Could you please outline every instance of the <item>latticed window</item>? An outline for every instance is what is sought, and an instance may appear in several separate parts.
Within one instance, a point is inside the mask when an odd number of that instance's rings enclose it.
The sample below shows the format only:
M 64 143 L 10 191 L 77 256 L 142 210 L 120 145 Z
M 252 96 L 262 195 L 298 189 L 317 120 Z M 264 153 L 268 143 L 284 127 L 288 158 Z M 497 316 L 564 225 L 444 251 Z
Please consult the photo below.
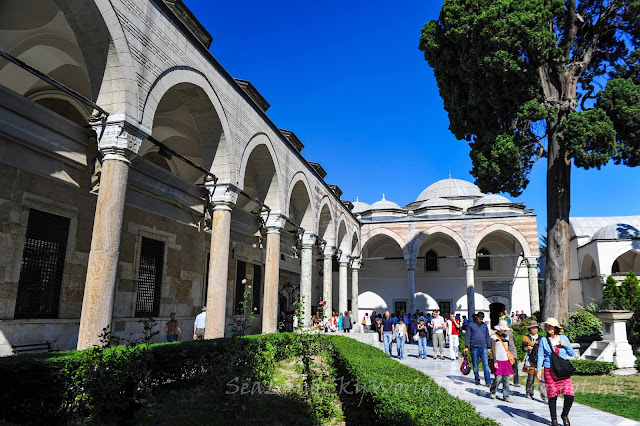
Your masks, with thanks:
M 15 313 L 15 318 L 57 318 L 59 305 L 65 258 L 70 223 L 70 219 L 34 209 L 30 209 L 21 267 Z
M 262 280 L 262 266 L 255 263 L 253 270 L 253 313 L 259 313 L 261 309 L 261 302 Z
M 426 254 L 425 263 L 425 271 L 438 271 L 438 257 L 437 253 L 433 250 L 429 250 Z
M 490 271 L 491 269 L 491 263 L 490 252 L 486 249 L 482 249 L 478 251 L 478 269 L 481 271 Z
M 159 312 L 162 282 L 162 278 L 164 258 L 164 242 L 142 237 L 137 287 L 136 308 L 135 317 L 158 316 Z

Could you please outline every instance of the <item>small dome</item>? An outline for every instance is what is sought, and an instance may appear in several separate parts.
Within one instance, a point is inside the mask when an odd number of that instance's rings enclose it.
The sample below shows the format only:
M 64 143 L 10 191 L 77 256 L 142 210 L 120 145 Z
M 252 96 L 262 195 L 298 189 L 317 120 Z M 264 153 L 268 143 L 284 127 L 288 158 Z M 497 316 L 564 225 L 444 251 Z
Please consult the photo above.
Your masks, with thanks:
M 427 187 L 418 197 L 415 201 L 425 201 L 429 199 L 438 198 L 476 197 L 479 197 L 483 195 L 479 188 L 474 184 L 470 182 L 458 179 L 448 178 L 439 181 Z
M 354 214 L 363 212 L 369 209 L 370 206 L 367 204 L 359 201 L 359 199 L 357 196 L 355 203 L 354 201 L 353 206 L 352 213 L 354 213 Z
M 478 200 L 474 201 L 474 207 L 484 205 L 508 204 L 514 204 L 509 199 L 503 196 L 495 194 L 489 194 L 491 195 L 486 195 Z
M 449 200 L 442 198 L 434 198 L 426 201 L 421 204 L 419 208 L 423 208 L 428 207 L 435 208 L 440 207 L 442 208 L 459 207 Z
M 402 210 L 402 208 L 397 204 L 393 202 L 386 200 L 384 193 L 383 192 L 382 200 L 376 202 L 369 206 L 369 210 Z
M 592 240 L 608 240 L 623 239 L 640 238 L 640 230 L 634 226 L 629 224 L 618 223 L 605 226 L 599 229 L 593 234 Z

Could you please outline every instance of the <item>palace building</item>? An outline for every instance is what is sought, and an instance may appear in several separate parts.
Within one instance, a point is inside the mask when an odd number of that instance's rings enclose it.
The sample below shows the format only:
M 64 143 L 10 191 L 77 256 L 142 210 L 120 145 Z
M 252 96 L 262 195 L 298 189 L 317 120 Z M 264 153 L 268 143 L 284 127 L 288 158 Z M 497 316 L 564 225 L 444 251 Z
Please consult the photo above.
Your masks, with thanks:
M 232 320 L 253 314 L 252 333 L 276 331 L 280 312 L 294 310 L 294 301 L 301 299 L 306 325 L 322 300 L 334 311 L 352 310 L 357 317 L 373 310 L 409 311 L 435 309 L 460 312 L 522 310 L 529 314 L 539 309 L 537 274 L 538 241 L 536 216 L 521 204 L 493 194 L 484 194 L 472 183 L 448 177 L 427 187 L 413 202 L 403 207 L 383 198 L 371 204 L 341 200 L 342 193 L 319 164 L 303 156 L 303 144 L 294 133 L 269 120 L 269 104 L 249 81 L 233 78 L 209 52 L 212 37 L 180 0 L 3 0 L 0 9 L 0 355 L 11 354 L 11 345 L 49 341 L 54 349 L 86 348 L 97 344 L 104 328 L 125 339 L 139 338 L 142 318 L 154 317 L 161 326 L 174 311 L 188 339 L 195 315 L 207 305 L 206 338 L 228 336 Z

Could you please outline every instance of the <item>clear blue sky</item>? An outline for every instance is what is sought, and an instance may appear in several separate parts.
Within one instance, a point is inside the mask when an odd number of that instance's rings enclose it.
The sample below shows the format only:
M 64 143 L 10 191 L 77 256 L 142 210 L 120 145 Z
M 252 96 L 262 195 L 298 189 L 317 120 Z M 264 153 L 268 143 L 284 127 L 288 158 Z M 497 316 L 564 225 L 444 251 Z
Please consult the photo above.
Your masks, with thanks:
M 412 202 L 425 187 L 448 176 L 472 181 L 468 144 L 455 139 L 448 129 L 449 122 L 431 69 L 418 49 L 420 30 L 428 20 L 437 18 L 442 2 L 438 0 L 406 0 L 395 2 L 367 1 L 333 1 L 314 2 L 273 0 L 231 1 L 184 0 L 213 37 L 212 53 L 233 76 L 251 81 L 272 106 L 267 113 L 277 126 L 294 131 L 305 146 L 303 154 L 307 160 L 320 163 L 328 173 L 325 181 L 339 186 L 344 192 L 343 199 L 376 202 L 385 193 L 387 199 L 402 205 Z M 599 171 L 574 168 L 572 175 L 572 216 L 603 216 L 640 214 L 640 169 L 610 164 Z M 535 165 L 529 186 L 517 200 L 534 209 L 538 217 L 539 233 L 544 233 L 546 222 L 546 163 L 544 159 Z

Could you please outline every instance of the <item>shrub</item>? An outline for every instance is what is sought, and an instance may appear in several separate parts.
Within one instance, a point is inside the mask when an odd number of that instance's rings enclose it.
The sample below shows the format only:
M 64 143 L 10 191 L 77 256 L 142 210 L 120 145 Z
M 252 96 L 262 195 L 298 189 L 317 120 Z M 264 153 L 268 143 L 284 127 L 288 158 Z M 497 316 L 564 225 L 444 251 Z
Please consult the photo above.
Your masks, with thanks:
M 353 384 L 352 390 L 363 397 L 363 402 L 369 405 L 377 424 L 403 425 L 410 424 L 441 425 L 493 425 L 497 423 L 478 414 L 472 405 L 453 396 L 434 382 L 431 378 L 416 370 L 394 361 L 378 349 L 346 337 L 338 336 L 329 336 L 334 352 L 334 359 L 340 372 L 346 375 Z
M 579 310 L 571 315 L 565 330 L 565 333 L 571 342 L 586 343 L 592 342 L 598 340 L 602 340 L 602 324 L 600 320 L 584 308 L 579 308 Z
M 606 362 L 591 360 L 570 360 L 571 364 L 574 366 L 576 375 L 604 375 L 608 374 L 615 369 L 615 364 L 612 362 Z

